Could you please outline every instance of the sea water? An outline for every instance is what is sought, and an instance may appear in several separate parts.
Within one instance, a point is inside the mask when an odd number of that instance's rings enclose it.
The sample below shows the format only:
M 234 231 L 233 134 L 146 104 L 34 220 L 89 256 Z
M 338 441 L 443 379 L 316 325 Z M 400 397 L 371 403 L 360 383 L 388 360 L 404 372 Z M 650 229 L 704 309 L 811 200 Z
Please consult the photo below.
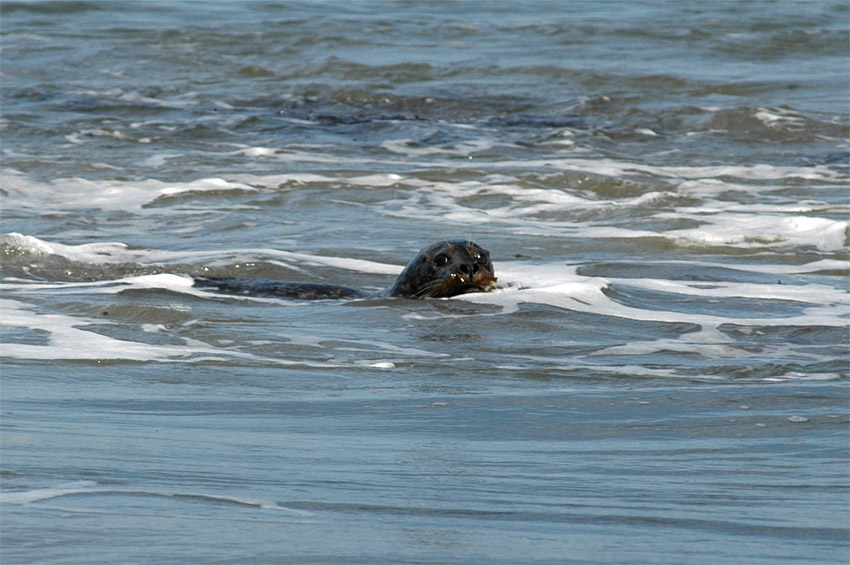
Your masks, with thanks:
M 0 400 L 0 553 L 3 563 L 383 563 L 846 563 L 848 559 L 848 313 L 848 8 L 846 2 L 125 2 L 3 2 L 0 6 L 2 353 Z M 323 282 L 374 290 L 387 287 L 419 248 L 437 239 L 468 237 L 490 250 L 500 284 L 496 292 L 433 300 L 389 299 L 301 302 L 266 296 L 225 295 L 192 286 L 191 275 Z

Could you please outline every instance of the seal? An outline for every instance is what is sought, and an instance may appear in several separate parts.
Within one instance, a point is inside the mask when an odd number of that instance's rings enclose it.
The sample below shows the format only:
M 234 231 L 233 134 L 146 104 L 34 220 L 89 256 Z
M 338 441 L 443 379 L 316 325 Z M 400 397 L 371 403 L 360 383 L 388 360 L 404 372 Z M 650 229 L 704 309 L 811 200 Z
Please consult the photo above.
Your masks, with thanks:
M 492 291 L 497 285 L 489 252 L 474 242 L 466 240 L 445 240 L 433 243 L 421 249 L 417 256 L 411 260 L 393 284 L 384 290 L 372 292 L 337 285 L 249 279 L 219 279 L 195 277 L 195 286 L 215 288 L 228 293 L 270 295 L 303 300 L 395 297 L 415 299 L 449 297 L 467 293 Z

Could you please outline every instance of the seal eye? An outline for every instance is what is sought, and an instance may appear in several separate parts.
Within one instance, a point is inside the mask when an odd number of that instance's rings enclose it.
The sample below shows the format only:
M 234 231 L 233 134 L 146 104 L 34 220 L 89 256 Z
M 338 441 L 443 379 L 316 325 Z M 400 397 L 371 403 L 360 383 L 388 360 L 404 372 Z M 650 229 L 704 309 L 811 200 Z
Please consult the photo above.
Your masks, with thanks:
M 436 266 L 441 267 L 447 265 L 449 261 L 449 258 L 444 254 L 438 254 L 434 259 L 433 261 Z

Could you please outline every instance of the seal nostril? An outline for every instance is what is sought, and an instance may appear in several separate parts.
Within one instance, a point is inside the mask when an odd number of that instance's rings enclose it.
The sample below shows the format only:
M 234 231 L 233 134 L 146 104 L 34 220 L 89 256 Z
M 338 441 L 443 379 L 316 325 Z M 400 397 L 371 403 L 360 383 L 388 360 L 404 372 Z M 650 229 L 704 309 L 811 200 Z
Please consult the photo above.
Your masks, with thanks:
M 465 264 L 461 264 L 458 268 L 458 271 L 463 274 L 470 275 L 474 272 L 470 265 Z

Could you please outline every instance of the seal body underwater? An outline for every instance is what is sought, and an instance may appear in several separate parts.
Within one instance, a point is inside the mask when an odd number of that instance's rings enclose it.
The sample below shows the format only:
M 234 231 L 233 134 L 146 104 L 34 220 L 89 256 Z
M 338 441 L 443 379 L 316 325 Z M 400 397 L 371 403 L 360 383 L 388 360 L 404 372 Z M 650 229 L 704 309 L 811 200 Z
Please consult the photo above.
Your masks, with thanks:
M 335 285 L 247 279 L 215 279 L 195 277 L 195 286 L 210 287 L 229 293 L 274 295 L 288 298 L 309 300 L 396 297 L 415 299 L 449 297 L 472 292 L 489 292 L 495 288 L 497 279 L 487 250 L 469 240 L 445 240 L 433 243 L 423 248 L 408 264 L 393 284 L 385 290 L 373 292 Z

